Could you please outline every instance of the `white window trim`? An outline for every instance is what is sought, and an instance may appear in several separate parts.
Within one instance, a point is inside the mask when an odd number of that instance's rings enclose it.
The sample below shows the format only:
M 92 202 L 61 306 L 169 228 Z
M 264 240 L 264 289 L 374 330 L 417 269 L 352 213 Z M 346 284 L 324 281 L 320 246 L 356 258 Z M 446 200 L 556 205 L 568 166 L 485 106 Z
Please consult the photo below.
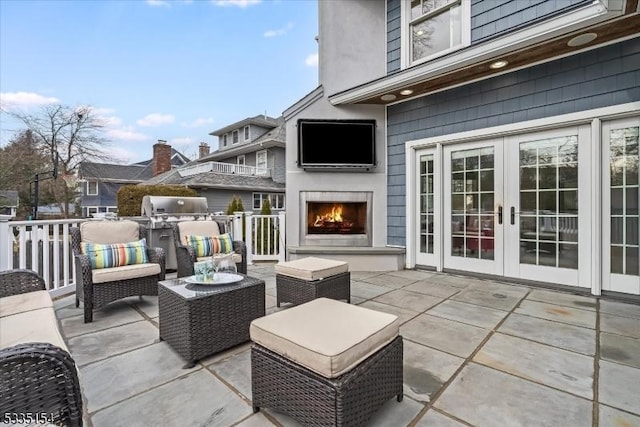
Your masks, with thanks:
M 256 151 L 256 168 L 267 170 L 268 168 L 268 161 L 267 150 Z M 260 166 L 260 159 L 263 155 L 264 157 L 264 166 Z
M 246 160 L 245 155 L 239 155 L 238 154 L 236 163 L 239 165 L 244 165 L 246 164 Z
M 564 128 L 569 126 L 590 123 L 592 127 L 592 135 L 594 141 L 592 150 L 600 149 L 600 137 L 602 121 L 639 115 L 640 111 L 640 101 L 556 116 L 499 126 L 409 141 L 405 142 L 405 161 L 406 169 L 405 178 L 406 194 L 415 194 L 417 184 L 415 180 L 418 150 L 436 146 L 438 158 L 442 159 L 442 147 L 446 145 L 479 140 L 487 138 L 502 137 L 551 129 Z M 416 223 L 415 214 L 418 202 L 415 197 L 408 197 L 405 210 L 406 248 L 406 268 L 414 268 L 416 263 Z M 602 238 L 598 233 L 593 233 L 591 256 L 591 265 L 599 264 L 602 256 L 601 252 Z M 590 288 L 592 295 L 600 295 L 602 287 L 601 269 L 595 269 L 599 274 L 595 275 L 592 267 Z M 594 177 L 598 174 L 592 174 L 592 181 L 590 187 L 593 198 L 599 198 L 601 193 L 601 183 Z M 599 168 L 601 160 L 599 156 L 595 156 L 591 163 L 592 167 Z M 590 209 L 592 214 L 594 209 L 600 209 L 600 204 L 592 201 Z M 436 267 L 437 271 L 442 271 L 442 253 Z M 599 218 L 593 217 L 592 224 Z
M 328 98 L 332 105 L 338 105 L 358 102 L 382 92 L 420 80 L 431 78 L 515 51 L 526 48 L 542 41 L 604 21 L 609 20 L 621 15 L 623 11 L 613 9 L 609 10 L 601 3 L 597 1 L 561 15 L 507 34 L 496 39 L 475 45 L 436 61 L 427 62 L 382 79 L 350 89 Z M 405 45 L 408 34 L 408 16 L 404 6 L 401 13 L 401 35 L 402 39 L 401 58 L 402 70 L 406 69 L 408 51 Z M 603 45 L 596 45 L 521 67 L 522 68 L 537 64 L 551 61 L 577 53 L 601 47 Z M 499 74 L 492 74 L 479 80 L 493 77 Z M 504 73 L 515 71 L 519 68 L 511 68 Z M 448 87 L 430 93 L 450 89 Z M 410 0 L 403 0 L 406 4 Z
M 431 15 L 427 20 L 436 15 L 437 15 L 454 6 L 459 5 L 461 16 L 461 40 L 459 44 L 414 61 L 412 59 L 412 51 L 410 25 L 412 21 L 417 21 L 423 19 L 422 17 L 411 20 L 411 0 L 403 1 L 403 8 L 401 12 L 401 64 L 403 64 L 403 69 L 412 66 L 427 62 L 436 58 L 461 49 L 470 45 L 471 41 L 471 1 L 461 0 L 442 7 L 425 15 Z
M 89 196 L 95 196 L 99 194 L 99 190 L 98 181 L 88 181 L 90 180 L 86 181 L 86 195 Z M 90 190 L 90 184 L 95 184 L 95 193 L 91 193 Z
M 232 144 L 237 144 L 239 141 L 239 132 L 238 130 L 234 130 L 233 132 L 232 130 Z
M 228 140 L 228 134 L 224 134 L 223 137 L 223 142 L 222 146 L 225 147 L 227 146 Z
M 250 133 L 250 128 L 248 125 L 244 127 L 243 132 L 244 137 L 244 141 L 249 141 L 251 136 Z

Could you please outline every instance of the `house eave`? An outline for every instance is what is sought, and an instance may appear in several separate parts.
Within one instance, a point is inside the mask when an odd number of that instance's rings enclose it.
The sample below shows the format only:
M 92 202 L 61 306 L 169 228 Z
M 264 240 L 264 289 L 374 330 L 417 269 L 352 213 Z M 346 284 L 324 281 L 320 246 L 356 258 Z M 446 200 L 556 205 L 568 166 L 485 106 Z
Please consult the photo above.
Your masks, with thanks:
M 328 96 L 331 105 L 366 104 L 389 105 L 437 91 L 512 71 L 516 69 L 606 45 L 616 41 L 637 37 L 640 26 L 637 0 L 632 0 L 623 4 L 616 1 L 617 7 L 611 1 L 609 6 L 616 10 L 608 10 L 599 0 L 548 20 L 482 43 L 465 48 L 444 57 L 418 65 L 338 93 Z M 579 48 L 567 47 L 567 41 L 573 37 L 587 31 L 599 32 L 598 38 L 590 44 Z M 499 59 L 506 59 L 510 62 L 507 68 L 499 70 L 491 70 L 488 65 Z M 399 91 L 410 88 L 414 92 L 409 96 L 402 96 Z M 394 99 L 387 101 L 380 100 L 382 95 L 394 95 Z

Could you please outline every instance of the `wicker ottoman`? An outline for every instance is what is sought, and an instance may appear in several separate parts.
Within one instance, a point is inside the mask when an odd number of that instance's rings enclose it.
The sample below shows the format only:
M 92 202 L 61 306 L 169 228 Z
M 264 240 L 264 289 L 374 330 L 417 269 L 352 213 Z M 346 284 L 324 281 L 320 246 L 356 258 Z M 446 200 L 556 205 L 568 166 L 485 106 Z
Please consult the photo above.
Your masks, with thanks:
M 347 262 L 315 257 L 307 257 L 291 261 L 278 263 L 274 267 L 276 274 L 277 302 L 278 307 L 283 303 L 301 304 L 322 297 L 350 301 L 350 275 Z
M 251 359 L 252 403 L 255 413 L 262 407 L 270 408 L 288 415 L 304 425 L 351 426 L 363 425 L 386 402 L 394 396 L 401 402 L 403 395 L 403 347 L 397 316 L 326 298 L 319 299 L 253 320 L 249 329 L 252 342 Z

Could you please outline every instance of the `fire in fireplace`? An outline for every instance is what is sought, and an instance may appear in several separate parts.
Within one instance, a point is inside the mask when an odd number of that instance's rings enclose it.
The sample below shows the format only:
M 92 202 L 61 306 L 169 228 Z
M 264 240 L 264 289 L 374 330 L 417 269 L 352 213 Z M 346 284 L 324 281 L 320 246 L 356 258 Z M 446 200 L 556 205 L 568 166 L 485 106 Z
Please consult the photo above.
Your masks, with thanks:
M 307 211 L 308 215 L 307 222 L 307 234 L 366 234 L 367 205 L 366 202 L 342 202 L 338 203 L 328 202 L 308 202 Z

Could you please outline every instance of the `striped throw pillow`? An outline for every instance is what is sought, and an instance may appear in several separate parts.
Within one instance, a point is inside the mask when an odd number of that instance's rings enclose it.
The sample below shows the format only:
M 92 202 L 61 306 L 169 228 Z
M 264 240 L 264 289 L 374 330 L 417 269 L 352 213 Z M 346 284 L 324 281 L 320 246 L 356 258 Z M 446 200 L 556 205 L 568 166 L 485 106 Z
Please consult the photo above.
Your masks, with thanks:
M 198 258 L 220 253 L 228 253 L 233 252 L 233 243 L 231 237 L 228 233 L 226 233 L 216 236 L 205 236 L 187 235 L 186 238 L 187 243 L 194 248 L 195 254 Z
M 144 238 L 138 241 L 114 244 L 103 244 L 82 242 L 81 247 L 82 253 L 90 257 L 91 263 L 93 269 L 118 267 L 126 265 L 139 264 L 148 263 L 146 239 Z

